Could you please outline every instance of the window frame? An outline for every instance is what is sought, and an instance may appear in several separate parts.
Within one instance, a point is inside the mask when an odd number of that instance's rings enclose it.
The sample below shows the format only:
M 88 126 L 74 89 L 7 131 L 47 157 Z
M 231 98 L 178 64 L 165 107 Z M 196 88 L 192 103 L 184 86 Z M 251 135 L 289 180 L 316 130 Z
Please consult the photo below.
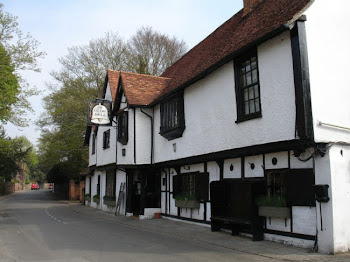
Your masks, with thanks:
M 238 57 L 234 61 L 235 83 L 236 98 L 237 114 L 237 118 L 236 123 L 238 123 L 249 120 L 262 117 L 261 98 L 260 84 L 259 67 L 258 57 L 256 48 Z M 247 73 L 251 74 L 253 70 L 256 69 L 256 78 L 257 78 L 256 82 L 253 82 L 253 76 L 251 75 L 251 83 L 243 86 L 241 79 L 241 74 L 242 64 L 246 63 L 249 59 L 251 64 L 253 58 L 255 58 L 256 64 L 256 68 L 244 73 L 245 77 Z M 255 111 L 251 113 L 245 113 L 245 103 L 248 103 L 249 101 L 253 101 Z M 244 91 L 248 89 L 247 94 L 248 98 L 245 101 Z M 256 110 L 256 104 L 254 101 L 258 99 L 258 104 L 259 110 Z M 252 90 L 252 99 L 250 96 L 250 90 Z M 253 87 L 257 86 L 256 91 Z
M 115 169 L 111 169 L 106 171 L 106 183 L 105 192 L 105 196 L 114 197 L 115 199 L 116 195 L 116 174 Z
M 105 131 L 104 130 L 103 137 L 103 149 L 107 149 L 110 148 L 110 129 L 109 129 Z
M 124 111 L 118 114 L 118 128 L 117 141 L 122 144 L 125 145 L 128 143 L 128 111 Z
M 209 172 L 190 172 L 188 173 L 181 173 L 172 177 L 173 179 L 173 198 L 176 198 L 178 196 L 194 196 L 197 200 L 201 202 L 205 202 L 209 200 Z M 183 185 L 187 182 L 190 183 L 187 185 Z
M 96 152 L 96 135 L 94 132 L 92 135 L 92 142 L 91 155 L 94 155 Z
M 160 103 L 160 130 L 159 134 L 166 138 L 166 139 L 170 140 L 181 137 L 185 128 L 184 104 L 183 90 L 182 91 L 168 98 Z

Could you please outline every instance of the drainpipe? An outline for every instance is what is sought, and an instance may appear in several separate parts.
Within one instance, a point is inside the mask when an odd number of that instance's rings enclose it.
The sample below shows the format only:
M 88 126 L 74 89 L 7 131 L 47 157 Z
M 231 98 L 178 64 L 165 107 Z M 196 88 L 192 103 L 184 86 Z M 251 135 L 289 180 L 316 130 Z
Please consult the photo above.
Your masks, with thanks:
M 151 158 L 150 156 L 151 160 L 151 164 L 153 164 L 153 145 L 154 141 L 153 128 L 154 124 L 153 119 L 153 117 L 145 112 L 141 109 L 142 114 L 143 113 L 150 118 L 151 122 Z

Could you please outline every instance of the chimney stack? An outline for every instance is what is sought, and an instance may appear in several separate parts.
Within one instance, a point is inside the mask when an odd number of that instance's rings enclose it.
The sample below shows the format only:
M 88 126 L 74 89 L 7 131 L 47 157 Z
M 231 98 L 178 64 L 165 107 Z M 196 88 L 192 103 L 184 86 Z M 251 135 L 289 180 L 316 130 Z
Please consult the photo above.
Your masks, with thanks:
M 249 13 L 259 4 L 264 0 L 243 0 L 244 14 L 245 15 Z

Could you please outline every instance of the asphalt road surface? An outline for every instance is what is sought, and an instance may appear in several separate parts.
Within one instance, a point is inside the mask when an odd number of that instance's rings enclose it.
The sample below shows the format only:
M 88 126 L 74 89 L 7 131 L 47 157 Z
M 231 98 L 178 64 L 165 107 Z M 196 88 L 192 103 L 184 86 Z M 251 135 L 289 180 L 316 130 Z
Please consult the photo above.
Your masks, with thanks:
M 75 212 L 65 203 L 51 199 L 51 192 L 46 190 L 27 192 L 15 195 L 0 202 L 0 261 L 109 261 L 195 261 L 274 261 L 273 259 L 228 249 L 203 243 L 188 240 L 160 232 L 152 232 L 139 228 L 130 227 L 102 219 L 98 219 Z

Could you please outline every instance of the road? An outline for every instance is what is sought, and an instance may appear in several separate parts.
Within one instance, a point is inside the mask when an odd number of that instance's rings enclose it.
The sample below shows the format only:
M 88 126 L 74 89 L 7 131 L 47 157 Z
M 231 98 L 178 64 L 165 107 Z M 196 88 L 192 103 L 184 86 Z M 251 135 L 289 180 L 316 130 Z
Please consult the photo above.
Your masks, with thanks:
M 52 200 L 52 192 L 45 190 L 27 192 L 15 195 L 0 202 L 0 262 L 21 261 L 145 261 L 245 261 L 253 262 L 258 261 L 281 261 L 270 257 L 209 244 L 204 241 L 195 241 L 182 237 L 177 234 L 171 234 L 157 230 L 148 230 L 137 226 L 139 222 L 135 220 L 135 226 L 128 226 L 122 223 L 116 223 L 107 219 L 101 219 L 76 212 L 65 202 Z M 249 240 L 248 244 L 253 243 Z

